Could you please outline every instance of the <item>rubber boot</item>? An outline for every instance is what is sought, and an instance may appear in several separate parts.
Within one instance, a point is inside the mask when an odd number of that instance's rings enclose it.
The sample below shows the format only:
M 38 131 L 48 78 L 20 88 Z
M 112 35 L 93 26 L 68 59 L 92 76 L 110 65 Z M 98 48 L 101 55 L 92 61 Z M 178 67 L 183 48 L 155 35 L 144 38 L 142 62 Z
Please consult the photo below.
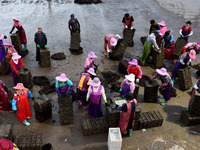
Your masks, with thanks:
M 161 103 L 162 107 L 163 106 L 167 105 L 168 101 L 163 102 L 165 103 Z
M 188 111 L 189 111 L 190 107 L 189 106 L 185 109 Z
M 27 122 L 26 118 L 23 122 L 24 125 L 29 126 L 30 124 L 31 123 Z
M 32 118 L 31 117 L 27 117 L 28 120 Z
M 175 85 L 175 81 L 176 82 L 174 77 L 173 76 L 172 80 Z
M 132 129 L 128 129 L 128 136 L 131 137 L 132 133 Z
M 27 48 L 27 44 L 24 44 L 24 46 L 23 50 L 26 50 Z
M 163 96 L 158 97 L 161 99 L 162 99 L 165 97 Z
M 104 53 L 106 59 L 107 56 L 107 51 L 106 49 Z

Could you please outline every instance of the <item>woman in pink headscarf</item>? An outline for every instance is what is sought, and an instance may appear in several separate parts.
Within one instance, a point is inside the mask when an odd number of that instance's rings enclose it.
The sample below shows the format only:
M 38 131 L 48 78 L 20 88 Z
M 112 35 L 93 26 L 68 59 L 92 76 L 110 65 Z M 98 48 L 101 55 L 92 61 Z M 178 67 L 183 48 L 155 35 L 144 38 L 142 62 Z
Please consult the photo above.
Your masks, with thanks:
M 5 58 L 9 60 L 10 60 L 13 54 L 13 53 L 17 53 L 18 55 L 18 53 L 15 49 L 14 47 L 10 42 L 6 41 L 3 45 L 8 49 L 7 54 L 7 56 Z
M 166 22 L 162 21 L 159 23 L 158 24 L 160 27 L 160 31 L 162 34 L 163 36 L 167 30 L 166 25 L 165 27 L 165 23 Z
M 84 66 L 85 70 L 85 73 L 87 73 L 87 70 L 90 68 L 97 67 L 96 62 L 95 64 L 94 58 L 98 58 L 97 57 L 94 52 L 91 51 L 88 55 L 88 57 L 85 62 L 85 68 Z
M 18 30 L 19 36 L 20 36 L 21 44 L 25 45 L 24 46 L 23 50 L 27 49 L 27 43 L 26 34 L 24 28 L 23 28 L 21 23 L 19 21 L 18 17 L 14 16 L 16 17 L 13 17 L 13 22 L 14 22 L 12 30 L 10 32 L 11 35 L 12 33 L 15 28 L 15 26 Z

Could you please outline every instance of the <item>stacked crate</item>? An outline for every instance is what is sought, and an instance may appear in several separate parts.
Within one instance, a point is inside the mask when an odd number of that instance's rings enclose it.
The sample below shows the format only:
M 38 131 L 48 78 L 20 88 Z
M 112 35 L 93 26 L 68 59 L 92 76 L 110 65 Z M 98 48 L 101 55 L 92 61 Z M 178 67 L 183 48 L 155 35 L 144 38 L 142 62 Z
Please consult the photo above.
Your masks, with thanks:
M 191 86 L 192 88 L 192 81 L 190 67 L 186 67 L 183 69 L 178 69 L 177 73 L 178 77 L 179 85 L 180 90 L 188 90 Z
M 145 81 L 144 94 L 144 102 L 149 103 L 157 103 L 158 86 L 156 85 L 158 85 L 157 81 L 154 80 L 154 81 L 150 83 L 149 81 Z
M 96 134 L 107 133 L 108 131 L 109 125 L 106 119 L 106 117 L 98 117 L 100 118 L 84 119 L 82 122 L 82 127 L 84 136 L 94 135 Z
M 188 126 L 200 124 L 200 108 L 199 110 L 200 106 L 200 93 L 199 93 L 196 91 L 195 90 L 195 94 L 192 100 L 192 103 L 190 107 L 189 111 L 182 111 L 181 118 L 181 119 L 186 126 Z
M 42 122 L 52 117 L 52 107 L 51 103 L 49 99 L 46 95 L 42 95 L 40 98 L 36 99 L 35 99 L 34 103 L 35 117 L 39 122 Z
M 14 142 L 18 147 L 21 150 L 41 150 L 42 148 L 42 140 L 40 135 L 22 135 L 20 136 L 16 138 L 15 138 Z
M 80 48 L 80 43 L 81 39 L 80 35 L 80 31 L 75 31 L 77 32 L 71 32 L 71 36 L 70 47 L 69 51 L 70 50 L 72 54 L 82 54 L 83 52 L 83 50 L 81 46 Z
M 14 139 L 13 133 L 12 130 L 12 125 L 10 124 L 0 124 L 0 137 L 13 141 Z
M 106 113 L 106 117 L 110 128 L 111 127 L 117 127 L 119 125 L 120 115 L 120 111 L 116 109 L 116 106 L 115 108 L 109 107 L 107 107 Z
M 155 127 L 162 126 L 163 120 L 163 118 L 159 111 L 153 111 L 151 112 L 145 112 L 141 113 L 139 120 L 139 129 L 150 128 Z
M 102 72 L 97 69 L 96 70 L 96 75 L 99 79 L 101 82 L 101 86 L 102 84 L 105 89 L 108 87 L 108 86 L 107 82 L 104 77 L 102 73 L 100 73 Z
M 50 51 L 47 49 L 40 49 L 40 65 L 42 68 L 51 67 L 51 66 Z
M 26 69 L 25 70 L 21 68 L 19 71 L 20 73 L 21 74 L 17 75 L 18 83 L 23 83 L 26 88 L 31 89 L 32 89 L 33 85 L 32 80 L 32 76 L 30 70 Z
M 123 59 L 123 56 L 126 49 L 128 45 L 127 42 L 126 43 L 123 39 L 119 39 L 116 46 L 115 47 L 112 53 L 109 53 L 109 56 L 111 60 L 119 60 Z
M 135 44 L 131 42 L 133 42 L 133 39 L 135 32 L 136 29 L 132 29 L 132 30 L 128 28 L 126 30 L 125 28 L 124 34 L 123 41 L 127 43 L 128 45 L 132 44 L 131 46 L 134 46 L 134 45 Z
M 0 75 L 5 75 L 9 73 L 11 69 L 10 68 L 10 64 L 9 60 L 5 59 L 4 59 L 2 63 L 0 63 Z
M 159 68 L 159 69 L 163 67 L 164 67 L 164 60 L 165 54 L 165 50 L 163 50 L 163 46 L 162 45 L 164 44 L 161 44 L 160 50 L 161 48 L 161 52 L 160 54 L 156 48 L 154 48 L 156 47 L 152 48 L 151 54 L 153 59 L 152 58 L 152 62 L 151 67 L 155 68 Z
M 62 95 L 63 99 L 62 101 L 59 100 L 60 116 L 60 122 L 63 124 L 68 124 L 73 123 L 73 112 L 72 99 L 71 95 L 69 96 L 63 96 Z
M 122 60 L 119 62 L 118 71 L 120 72 L 124 75 L 127 75 L 127 71 L 129 64 L 128 65 L 128 60 Z
M 133 130 L 138 130 L 139 128 L 139 119 L 141 114 L 141 110 L 140 107 L 136 107 L 134 121 L 134 126 Z
M 175 44 L 175 52 L 174 57 L 175 55 L 175 59 L 179 59 L 179 58 L 181 54 L 182 50 L 187 43 L 188 42 L 184 39 L 179 37 L 176 41 Z

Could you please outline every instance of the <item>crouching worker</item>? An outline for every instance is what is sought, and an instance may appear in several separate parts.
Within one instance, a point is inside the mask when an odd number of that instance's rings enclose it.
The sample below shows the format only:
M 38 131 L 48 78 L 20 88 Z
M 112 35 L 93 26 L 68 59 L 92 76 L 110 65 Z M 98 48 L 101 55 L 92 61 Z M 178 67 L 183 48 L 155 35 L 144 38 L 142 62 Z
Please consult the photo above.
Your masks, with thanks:
M 16 144 L 11 141 L 7 139 L 2 138 L 1 140 L 0 138 L 0 150 L 19 150 L 19 149 L 16 145 Z
M 32 97 L 33 101 L 34 99 L 34 98 L 32 94 L 28 89 L 24 87 L 23 83 L 19 83 L 14 87 L 12 88 L 16 89 L 16 92 L 14 94 L 12 104 L 13 111 L 14 110 L 18 109 L 17 110 L 18 118 L 21 123 L 22 121 L 24 125 L 29 126 L 30 124 L 31 123 L 27 122 L 27 119 L 31 119 L 32 117 L 31 111 L 28 99 L 28 97 Z M 16 106 L 14 105 L 15 103 L 16 105 Z
M 126 75 L 124 80 L 122 81 L 120 91 L 119 89 L 120 94 L 124 99 L 125 97 L 124 96 L 128 93 L 134 94 L 133 93 L 135 89 L 135 82 L 134 84 L 135 80 L 135 75 L 133 74 L 129 74 L 131 75 Z
M 178 69 L 182 69 L 187 66 L 188 62 L 189 62 L 190 67 L 191 65 L 191 61 L 195 59 L 196 59 L 196 52 L 194 50 L 190 50 L 190 52 L 186 52 L 183 54 L 182 54 L 180 58 L 176 64 L 172 77 L 173 83 L 175 83 L 175 80 Z
M 64 73 L 63 73 L 61 74 L 59 75 L 61 76 L 57 76 L 56 79 L 56 85 L 55 83 L 56 90 L 58 97 L 59 100 L 62 101 L 64 99 L 63 96 L 67 96 L 69 97 L 72 92 L 74 88 L 74 85 L 71 80 L 68 79 Z
M 132 135 L 132 131 L 134 127 L 134 122 L 135 112 L 137 105 L 137 101 L 138 100 L 134 99 L 133 94 L 129 93 L 125 95 L 125 98 L 127 102 L 122 105 L 123 106 L 118 107 L 118 110 L 122 111 L 120 118 L 119 124 L 119 128 L 120 128 L 122 134 L 126 134 L 128 130 L 128 136 L 131 136 Z
M 85 73 L 87 73 L 87 71 L 89 68 L 93 68 L 96 67 L 97 69 L 97 66 L 94 59 L 97 58 L 97 57 L 94 52 L 91 51 L 88 55 L 88 57 L 85 61 L 85 65 L 84 70 L 85 68 Z
M 160 86 L 158 85 L 161 89 L 162 87 L 163 92 L 163 96 L 160 96 L 160 98 L 164 98 L 165 100 L 165 102 L 161 103 L 162 106 L 167 105 L 167 104 L 171 97 L 171 92 L 173 84 L 170 76 L 167 72 L 168 71 L 164 68 L 160 68 L 162 69 L 156 69 L 156 73 L 153 77 L 151 81 L 152 81 L 156 78 L 159 77 L 162 83 Z
M 77 95 L 76 100 L 78 101 L 78 105 L 79 107 L 83 106 L 84 108 L 88 108 L 86 107 L 87 105 L 86 98 L 89 86 L 89 83 L 92 79 L 92 77 L 96 76 L 95 72 L 93 68 L 89 68 L 91 69 L 87 70 L 87 73 L 82 73 L 77 87 Z
M 136 83 L 139 83 L 139 81 L 142 77 L 142 73 L 143 75 L 141 68 L 138 64 L 138 63 L 137 59 L 133 59 L 130 63 L 129 61 L 129 65 L 127 71 L 128 75 L 132 73 L 133 74 L 135 75 Z
M 186 110 L 190 110 L 191 105 L 192 105 L 195 94 L 196 90 L 199 94 L 200 92 L 200 77 L 196 82 L 192 90 L 191 96 L 188 106 Z
M 104 53 L 105 57 L 107 57 L 107 53 L 113 52 L 114 48 L 117 44 L 117 38 L 121 39 L 121 38 L 118 34 L 116 35 L 111 34 L 107 34 L 104 39 L 104 46 L 105 52 Z
M 106 106 L 107 104 L 107 103 L 104 87 L 102 86 L 100 81 L 99 78 L 95 77 L 94 79 L 89 82 L 90 85 L 88 90 L 87 97 L 86 101 L 90 101 L 89 102 L 88 114 L 92 117 L 101 117 L 102 115 L 101 101 L 101 97 L 103 97 L 103 101 L 104 99 Z

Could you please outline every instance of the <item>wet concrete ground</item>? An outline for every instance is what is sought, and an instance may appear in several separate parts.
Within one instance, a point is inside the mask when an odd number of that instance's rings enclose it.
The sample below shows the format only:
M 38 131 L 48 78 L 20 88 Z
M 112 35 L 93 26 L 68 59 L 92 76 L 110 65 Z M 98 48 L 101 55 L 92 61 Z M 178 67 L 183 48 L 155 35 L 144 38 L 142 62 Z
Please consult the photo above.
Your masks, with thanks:
M 50 1 L 36 0 L 3 0 L 0 6 L 1 10 L 0 17 L 0 33 L 7 35 L 12 27 L 12 16 L 18 16 L 26 32 L 28 43 L 29 55 L 23 58 L 26 67 L 32 71 L 32 76 L 45 75 L 53 82 L 56 76 L 63 72 L 76 84 L 79 78 L 80 73 L 83 69 L 85 60 L 89 51 L 95 51 L 98 57 L 96 60 L 100 70 L 108 70 L 117 71 L 119 61 L 112 61 L 103 57 L 103 45 L 104 35 L 110 33 L 122 35 L 122 31 L 123 27 L 121 21 L 124 13 L 128 12 L 134 16 L 136 32 L 134 38 L 135 44 L 134 48 L 127 48 L 124 58 L 131 59 L 137 56 L 141 56 L 143 47 L 140 41 L 140 37 L 148 34 L 150 20 L 154 19 L 158 22 L 164 20 L 169 30 L 171 30 L 176 40 L 179 35 L 179 29 L 185 24 L 185 20 L 191 18 L 194 35 L 189 39 L 193 42 L 199 41 L 199 10 L 195 7 L 199 5 L 198 0 L 191 0 L 189 4 L 187 0 L 164 1 L 158 0 L 142 0 L 138 1 L 134 0 L 126 0 L 122 1 L 118 0 L 113 1 L 109 0 L 103 0 L 103 4 L 93 5 L 78 5 L 73 3 L 73 0 L 54 0 Z M 193 130 L 192 127 L 185 127 L 180 121 L 180 115 L 181 111 L 186 109 L 190 97 L 188 93 L 191 89 L 184 92 L 178 90 L 178 84 L 175 85 L 178 96 L 170 101 L 168 106 L 162 107 L 159 103 L 155 104 L 147 104 L 143 102 L 143 88 L 140 88 L 140 94 L 138 100 L 143 112 L 155 110 L 160 110 L 165 120 L 162 127 L 147 129 L 147 132 L 135 131 L 130 138 L 123 138 L 123 144 L 122 149 L 129 149 L 131 150 L 138 149 L 142 150 L 147 149 L 151 150 L 174 149 L 183 149 L 187 150 L 200 149 L 200 139 L 199 135 L 188 134 L 188 131 Z M 0 113 L 5 118 L 7 123 L 12 123 L 14 126 L 13 130 L 15 135 L 37 133 L 42 135 L 44 144 L 50 142 L 56 150 L 64 150 L 68 149 L 73 150 L 99 150 L 107 149 L 107 134 L 84 137 L 82 133 L 81 124 L 81 120 L 88 117 L 86 109 L 78 109 L 74 103 L 74 124 L 66 126 L 60 125 L 59 120 L 57 101 L 57 95 L 55 93 L 48 95 L 54 104 L 53 111 L 53 118 L 42 123 L 38 123 L 34 116 L 31 120 L 31 127 L 26 127 L 18 122 L 17 115 L 7 112 Z M 35 52 L 34 35 L 38 27 L 42 27 L 48 38 L 48 44 L 51 54 L 59 52 L 64 52 L 68 59 L 60 61 L 52 60 L 52 67 L 46 69 L 40 68 L 35 60 Z M 70 35 L 67 24 L 71 13 L 75 13 L 81 25 L 81 34 L 82 40 L 81 45 L 84 50 L 84 54 L 77 56 L 71 55 L 69 51 Z M 1 76 L 0 78 L 5 82 L 8 87 L 12 87 L 13 85 L 11 74 L 7 76 Z M 142 67 L 144 74 L 150 75 L 156 71 L 148 67 Z M 173 65 L 167 60 L 166 65 L 169 71 L 173 71 Z M 195 70 L 192 69 L 193 83 L 196 81 Z M 39 87 L 35 86 L 33 90 L 36 96 Z M 195 63 L 199 63 L 199 57 L 198 55 Z M 31 107 L 34 103 L 30 101 Z M 34 111 L 32 107 L 33 116 L 34 115 Z M 55 123 L 51 122 L 55 119 Z

